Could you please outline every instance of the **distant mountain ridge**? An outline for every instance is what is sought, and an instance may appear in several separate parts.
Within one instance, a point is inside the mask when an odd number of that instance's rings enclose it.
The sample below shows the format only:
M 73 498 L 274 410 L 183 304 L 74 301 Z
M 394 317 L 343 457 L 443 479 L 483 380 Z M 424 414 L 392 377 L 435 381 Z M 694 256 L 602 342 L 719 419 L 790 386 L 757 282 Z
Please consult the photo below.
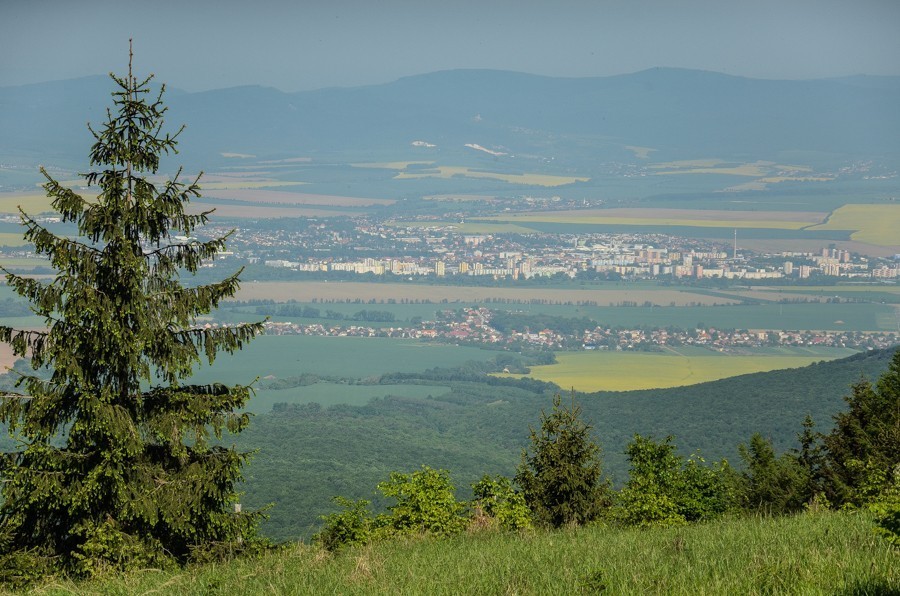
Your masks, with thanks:
M 553 157 L 594 151 L 601 158 L 605 150 L 633 146 L 656 148 L 666 158 L 710 157 L 764 159 L 788 152 L 897 157 L 900 151 L 900 77 L 854 77 L 801 81 L 751 79 L 704 71 L 658 68 L 625 75 L 589 78 L 558 78 L 494 70 L 451 70 L 407 77 L 381 85 L 286 93 L 273 88 L 248 86 L 193 93 L 176 90 L 168 92 L 169 123 L 190 127 L 182 142 L 183 154 L 201 162 L 226 151 L 264 156 L 303 155 L 353 151 L 389 151 L 412 153 L 410 144 L 417 139 L 437 146 L 436 150 L 459 149 L 468 142 L 514 154 L 535 153 Z M 0 156 L 40 157 L 47 160 L 80 160 L 93 139 L 77 122 L 101 123 L 113 85 L 105 76 L 0 88 Z

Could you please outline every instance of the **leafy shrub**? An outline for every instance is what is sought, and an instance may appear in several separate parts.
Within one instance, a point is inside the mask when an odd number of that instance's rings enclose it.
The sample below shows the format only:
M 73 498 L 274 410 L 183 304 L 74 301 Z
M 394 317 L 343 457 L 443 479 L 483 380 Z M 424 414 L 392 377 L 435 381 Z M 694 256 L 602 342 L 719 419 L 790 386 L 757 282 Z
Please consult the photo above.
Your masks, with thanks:
M 503 530 L 515 530 L 526 529 L 532 527 L 531 513 L 522 494 L 515 491 L 512 487 L 510 479 L 499 475 L 494 477 L 485 475 L 480 481 L 472 485 L 474 500 L 474 506 L 496 521 L 499 528 Z
M 424 533 L 442 536 L 449 536 L 460 532 L 464 529 L 465 521 L 462 514 L 466 506 L 456 500 L 454 487 L 446 470 L 436 470 L 424 465 L 421 470 L 408 474 L 393 472 L 387 481 L 378 484 L 377 489 L 386 496 L 396 498 L 396 504 L 388 507 L 389 514 L 379 515 L 374 522 L 380 534 L 393 535 L 404 535 Z
M 365 500 L 352 501 L 342 496 L 332 498 L 343 510 L 322 517 L 324 524 L 323 528 L 313 536 L 313 541 L 332 551 L 337 550 L 344 546 L 367 543 L 372 537 L 372 527 L 373 521 L 368 511 L 369 501 Z
M 631 465 L 628 482 L 618 494 L 617 518 L 628 525 L 647 526 L 669 526 L 710 518 L 720 514 L 732 507 L 734 502 L 734 473 L 725 461 L 715 466 L 707 466 L 701 457 L 693 456 L 686 462 L 678 453 L 670 435 L 662 443 L 636 434 L 634 439 L 625 450 Z

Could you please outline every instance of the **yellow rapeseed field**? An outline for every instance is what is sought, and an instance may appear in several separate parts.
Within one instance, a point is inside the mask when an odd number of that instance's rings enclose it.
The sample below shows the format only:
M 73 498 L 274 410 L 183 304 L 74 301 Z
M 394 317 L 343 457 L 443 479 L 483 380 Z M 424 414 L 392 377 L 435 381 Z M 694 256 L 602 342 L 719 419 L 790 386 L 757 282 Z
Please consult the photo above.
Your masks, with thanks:
M 689 385 L 757 372 L 800 367 L 829 358 L 818 355 L 803 356 L 761 355 L 687 355 L 671 352 L 657 353 L 631 352 L 583 351 L 557 353 L 558 364 L 532 367 L 530 377 L 555 383 L 565 390 L 573 388 L 578 391 L 591 392 L 604 390 L 617 391 L 663 388 Z M 836 359 L 847 354 L 834 354 Z
M 849 204 L 841 207 L 833 212 L 826 223 L 810 228 L 812 230 L 855 230 L 851 235 L 852 240 L 882 246 L 900 246 L 900 205 L 894 204 L 889 205 L 863 204 Z

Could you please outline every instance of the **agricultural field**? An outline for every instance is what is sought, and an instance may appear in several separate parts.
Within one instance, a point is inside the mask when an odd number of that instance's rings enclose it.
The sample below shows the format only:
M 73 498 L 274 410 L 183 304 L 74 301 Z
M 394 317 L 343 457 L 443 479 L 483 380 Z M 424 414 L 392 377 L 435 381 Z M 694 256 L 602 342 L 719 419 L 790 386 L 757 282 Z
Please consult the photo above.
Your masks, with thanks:
M 343 282 L 251 282 L 244 282 L 235 297 L 238 300 L 252 300 L 271 299 L 277 302 L 292 300 L 300 302 L 355 301 L 360 299 L 362 303 L 388 301 L 429 301 L 435 303 L 462 303 L 471 304 L 493 302 L 527 303 L 532 302 L 563 303 L 595 302 L 599 305 L 614 305 L 628 301 L 649 301 L 657 305 L 685 306 L 690 305 L 719 305 L 736 304 L 739 300 L 661 287 L 647 292 L 638 292 L 624 286 L 620 289 L 563 289 L 419 285 L 413 284 Z
M 34 214 L 48 212 L 52 211 L 51 200 L 45 194 L 38 192 L 30 192 L 28 193 L 0 193 L 0 213 L 9 214 L 18 214 L 20 205 L 27 213 Z
M 528 223 L 547 223 L 593 225 L 656 226 L 715 228 L 740 228 L 790 230 L 799 230 L 825 221 L 827 213 L 812 212 L 762 211 L 728 211 L 685 209 L 663 209 L 621 208 L 619 209 L 592 209 L 561 211 L 529 212 L 482 218 L 487 221 L 503 221 L 527 226 Z
M 366 162 L 354 163 L 348 164 L 352 167 L 359 168 L 368 168 L 379 169 L 396 170 L 401 171 L 406 169 L 410 166 L 428 166 L 434 164 L 434 161 L 411 160 L 411 161 L 374 162 Z
M 591 179 L 584 177 L 578 177 L 531 173 L 507 173 L 493 172 L 461 166 L 436 166 L 436 167 L 411 171 L 401 171 L 395 176 L 395 180 L 403 180 L 427 178 L 437 178 L 448 179 L 456 177 L 497 180 L 513 184 L 546 187 L 556 187 L 581 182 L 586 182 Z
M 557 364 L 532 367 L 530 375 L 502 375 L 520 377 L 524 376 L 555 383 L 565 390 L 572 389 L 582 392 L 609 391 L 625 391 L 686 386 L 751 373 L 799 367 L 823 360 L 831 360 L 852 355 L 855 351 L 844 349 L 803 349 L 764 351 L 750 355 L 722 355 L 700 348 L 676 348 L 661 353 L 593 351 L 557 353 Z
M 648 169 L 657 170 L 656 175 L 691 174 L 726 174 L 736 176 L 782 178 L 790 179 L 797 178 L 821 180 L 832 180 L 831 176 L 815 176 L 811 167 L 800 165 L 784 165 L 766 161 L 758 161 L 750 163 L 741 163 L 729 162 L 719 159 L 702 159 L 698 160 L 685 160 L 661 163 L 648 166 Z
M 9 232 L 2 232 L 0 235 L 0 246 L 20 247 L 29 244 L 25 240 L 21 233 Z
M 395 202 L 391 200 L 315 194 L 283 191 L 248 189 L 211 189 L 203 191 L 203 196 L 209 199 L 215 199 L 227 201 L 236 201 L 257 203 L 262 205 L 287 206 L 285 205 L 300 206 L 353 207 L 359 208 L 377 205 L 389 205 Z
M 258 377 L 284 379 L 305 373 L 351 379 L 363 379 L 389 372 L 417 372 L 436 367 L 455 367 L 472 360 L 485 361 L 494 357 L 497 353 L 472 347 L 421 343 L 417 341 L 381 338 L 286 336 L 260 336 L 233 355 L 221 354 L 212 366 L 199 366 L 193 378 L 195 382 L 221 382 L 229 384 L 250 384 Z M 382 396 L 390 391 L 378 391 Z
M 7 269 L 18 270 L 29 270 L 40 267 L 46 268 L 50 266 L 49 260 L 40 258 L 24 258 L 0 257 L 0 266 L 1 266 Z
M 809 229 L 814 230 L 854 230 L 850 237 L 855 241 L 882 246 L 900 247 L 900 205 L 848 204 L 839 208 L 832 213 L 826 222 Z

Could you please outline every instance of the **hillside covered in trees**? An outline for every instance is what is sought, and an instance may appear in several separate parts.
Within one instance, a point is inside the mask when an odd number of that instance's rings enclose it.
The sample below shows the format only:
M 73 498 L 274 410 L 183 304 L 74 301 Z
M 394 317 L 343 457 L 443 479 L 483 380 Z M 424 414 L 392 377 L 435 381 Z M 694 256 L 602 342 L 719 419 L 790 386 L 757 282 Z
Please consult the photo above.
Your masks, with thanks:
M 268 414 L 258 415 L 240 438 L 240 447 L 258 450 L 247 470 L 243 501 L 257 507 L 271 502 L 270 520 L 262 525 L 266 535 L 278 539 L 309 537 L 321 524 L 319 517 L 333 510 L 330 500 L 334 495 L 371 499 L 378 507 L 387 504 L 373 489 L 393 471 L 413 470 L 425 465 L 449 471 L 460 487 L 460 497 L 469 496 L 468 486 L 486 474 L 512 475 L 528 439 L 528 429 L 550 405 L 557 388 L 546 384 L 491 377 L 485 373 L 485 366 L 473 364 L 469 367 L 382 376 L 382 383 L 443 383 L 452 388 L 449 393 L 433 398 L 385 397 L 361 406 L 280 405 Z M 688 387 L 622 393 L 617 392 L 576 395 L 585 419 L 593 425 L 592 437 L 601 446 L 604 470 L 616 486 L 627 480 L 626 446 L 636 433 L 661 439 L 673 434 L 679 453 L 686 456 L 698 451 L 709 462 L 725 458 L 739 468 L 738 445 L 757 433 L 768 439 L 779 453 L 795 447 L 805 417 L 810 414 L 818 431 L 827 432 L 833 425 L 833 416 L 846 407 L 843 399 L 860 378 L 875 379 L 887 369 L 893 351 L 870 351 L 841 360 L 819 363 L 803 368 L 748 375 Z

